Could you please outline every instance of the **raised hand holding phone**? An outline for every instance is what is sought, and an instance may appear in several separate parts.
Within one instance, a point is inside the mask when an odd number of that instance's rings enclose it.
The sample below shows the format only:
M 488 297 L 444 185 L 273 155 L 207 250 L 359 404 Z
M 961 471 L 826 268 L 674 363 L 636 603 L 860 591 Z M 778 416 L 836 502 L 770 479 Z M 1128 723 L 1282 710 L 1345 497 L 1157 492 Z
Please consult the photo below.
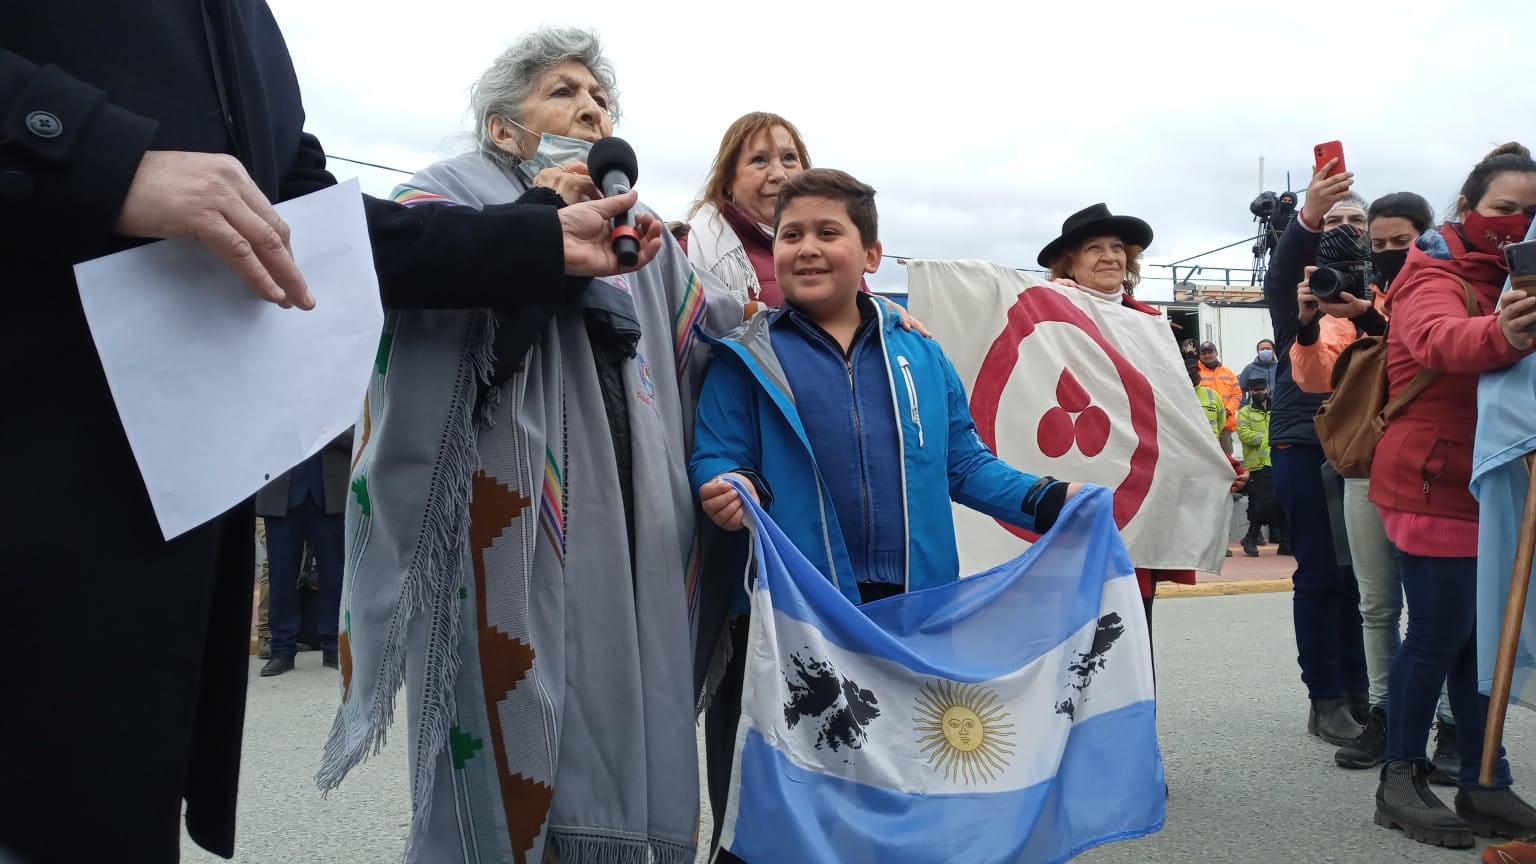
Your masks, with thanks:
M 1510 244 L 1503 248 L 1510 273 L 1510 291 L 1522 291 L 1527 296 L 1536 297 L 1536 240 L 1527 240 Z M 1501 307 L 1517 300 L 1507 293 L 1501 303 Z M 1524 332 L 1536 334 L 1536 325 L 1528 325 Z
M 1342 143 L 1336 140 L 1316 145 L 1314 149 L 1314 174 L 1327 168 L 1329 177 L 1347 172 Z M 1328 167 L 1330 162 L 1334 163 L 1332 167 Z
M 1318 163 L 1307 189 L 1305 200 L 1301 209 L 1301 216 L 1305 224 L 1315 229 L 1320 228 L 1327 213 L 1336 203 L 1348 196 L 1352 189 L 1354 173 L 1344 170 L 1342 148 L 1338 147 L 1337 154 L 1321 154 L 1326 145 L 1319 145 L 1314 150 L 1315 155 L 1327 155 L 1327 158 Z

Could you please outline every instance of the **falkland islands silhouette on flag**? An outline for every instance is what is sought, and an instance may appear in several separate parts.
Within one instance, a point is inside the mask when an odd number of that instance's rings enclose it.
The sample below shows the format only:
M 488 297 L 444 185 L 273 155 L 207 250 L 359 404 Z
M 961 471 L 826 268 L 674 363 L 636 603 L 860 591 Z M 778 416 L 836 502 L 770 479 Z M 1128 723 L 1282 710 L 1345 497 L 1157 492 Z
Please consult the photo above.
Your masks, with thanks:
M 1156 833 L 1165 821 L 1165 780 L 1157 739 L 1149 637 L 1133 566 L 1115 525 L 1111 490 L 1090 485 L 1068 503 L 1055 527 L 1017 558 L 969 579 L 856 607 L 807 561 L 748 495 L 743 495 L 755 550 L 746 674 L 730 799 L 722 820 L 722 846 L 748 861 L 905 864 L 944 862 L 1055 864 L 1099 844 Z

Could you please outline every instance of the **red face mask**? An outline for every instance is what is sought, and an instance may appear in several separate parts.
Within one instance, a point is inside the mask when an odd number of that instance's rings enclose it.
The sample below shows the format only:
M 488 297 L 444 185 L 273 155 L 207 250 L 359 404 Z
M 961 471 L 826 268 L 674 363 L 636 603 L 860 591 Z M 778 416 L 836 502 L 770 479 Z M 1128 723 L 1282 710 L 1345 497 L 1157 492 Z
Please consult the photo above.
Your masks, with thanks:
M 1487 216 L 1472 210 L 1463 220 L 1465 238 L 1472 249 L 1493 254 L 1501 254 L 1504 246 L 1523 241 L 1532 224 L 1532 215 L 1521 213 L 1499 216 Z

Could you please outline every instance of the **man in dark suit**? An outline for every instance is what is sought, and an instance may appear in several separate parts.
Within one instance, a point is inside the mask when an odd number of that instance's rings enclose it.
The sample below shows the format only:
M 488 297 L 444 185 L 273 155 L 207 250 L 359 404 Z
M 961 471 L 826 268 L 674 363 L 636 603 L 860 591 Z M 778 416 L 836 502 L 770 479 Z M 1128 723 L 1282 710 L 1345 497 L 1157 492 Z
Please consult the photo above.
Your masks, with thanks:
M 181 814 L 191 839 L 217 855 L 232 856 L 246 690 L 254 564 L 254 509 L 249 501 L 169 542 L 163 538 L 119 418 L 81 306 L 72 265 L 155 238 L 189 237 L 215 251 L 262 299 L 305 310 L 316 303 L 292 259 L 287 229 L 271 205 L 335 184 L 318 141 L 306 133 L 298 83 L 282 36 L 264 0 L 5 0 L 0 27 L 0 366 L 6 369 L 7 420 L 0 427 L 0 451 L 10 455 L 0 507 L 0 841 L 0 850 L 31 864 L 116 861 L 159 864 L 179 860 Z M 365 197 L 382 301 L 397 308 L 517 308 L 561 302 L 588 277 L 623 272 L 609 242 L 609 218 L 636 203 L 634 194 L 558 208 L 534 205 L 408 208 Z M 643 215 L 641 267 L 659 250 L 661 225 Z M 143 651 L 144 627 L 157 623 L 152 657 Z
M 298 582 L 307 542 L 315 557 L 319 581 L 318 630 L 324 667 L 338 668 L 337 640 L 344 551 L 344 518 L 353 436 L 351 429 L 260 491 L 255 499 L 256 515 L 265 520 L 270 573 L 269 584 L 271 656 L 260 672 L 263 677 L 277 676 L 294 668 L 297 641 L 303 618 Z

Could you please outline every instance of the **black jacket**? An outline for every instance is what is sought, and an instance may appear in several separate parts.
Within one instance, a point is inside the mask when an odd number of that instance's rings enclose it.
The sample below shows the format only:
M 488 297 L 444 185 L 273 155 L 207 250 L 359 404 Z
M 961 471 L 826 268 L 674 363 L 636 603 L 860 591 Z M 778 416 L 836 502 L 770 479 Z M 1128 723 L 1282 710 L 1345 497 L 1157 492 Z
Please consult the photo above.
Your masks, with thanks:
M 354 442 L 354 430 L 350 428 L 322 448 L 316 455 L 320 458 L 325 514 L 332 516 L 344 516 L 350 478 L 351 459 Z M 289 496 L 293 471 L 291 470 L 281 475 L 259 491 L 254 498 L 255 515 L 259 517 L 287 517 L 289 510 Z
M 1315 265 L 1321 235 L 1305 228 L 1298 218 L 1292 220 L 1281 237 L 1269 263 L 1264 285 L 1264 293 L 1271 315 L 1277 358 L 1273 391 L 1270 436 L 1271 445 L 1320 445 L 1312 419 L 1327 396 L 1303 392 L 1295 385 L 1291 372 L 1290 349 L 1297 339 L 1299 306 L 1296 297 L 1297 286 L 1303 279 L 1305 267 Z
M 231 856 L 253 597 L 254 519 L 250 502 L 170 542 L 163 541 L 86 326 L 71 265 L 139 242 L 112 232 L 140 158 L 148 148 L 235 154 L 271 201 L 289 199 L 334 183 L 318 141 L 305 133 L 299 87 L 282 37 L 264 0 L 5 0 L 0 17 L 0 353 L 6 384 L 0 452 L 10 453 L 0 511 L 0 691 L 8 707 L 0 713 L 0 850 L 29 862 L 176 861 L 183 799 L 188 833 L 201 847 Z M 555 302 L 567 294 L 560 226 L 553 206 L 502 205 L 480 212 L 454 207 L 406 208 L 370 198 L 366 203 L 382 297 L 395 307 L 496 307 Z

